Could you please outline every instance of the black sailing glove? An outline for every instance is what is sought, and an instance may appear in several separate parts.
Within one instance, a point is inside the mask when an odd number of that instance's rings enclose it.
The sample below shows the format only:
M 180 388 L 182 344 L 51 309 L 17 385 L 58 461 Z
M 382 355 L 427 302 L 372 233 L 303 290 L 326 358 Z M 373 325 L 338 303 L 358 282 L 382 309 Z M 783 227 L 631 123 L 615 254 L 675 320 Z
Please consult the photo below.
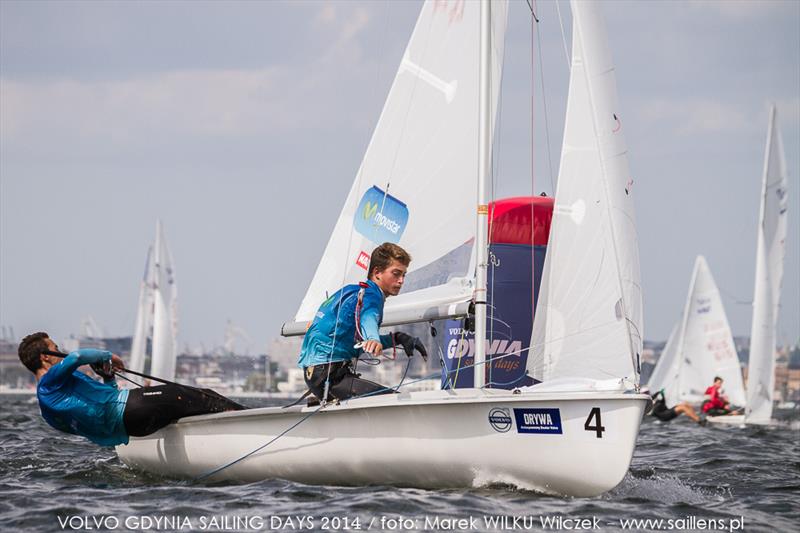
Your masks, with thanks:
M 115 379 L 115 377 L 110 361 L 98 361 L 100 362 L 91 363 L 90 366 L 94 372 L 98 375 L 103 378 L 104 382 L 111 381 Z
M 428 354 L 423 344 L 418 337 L 413 337 L 403 332 L 394 332 L 393 337 L 394 343 L 402 346 L 408 357 L 412 356 L 415 349 L 419 352 L 425 361 L 427 361 Z

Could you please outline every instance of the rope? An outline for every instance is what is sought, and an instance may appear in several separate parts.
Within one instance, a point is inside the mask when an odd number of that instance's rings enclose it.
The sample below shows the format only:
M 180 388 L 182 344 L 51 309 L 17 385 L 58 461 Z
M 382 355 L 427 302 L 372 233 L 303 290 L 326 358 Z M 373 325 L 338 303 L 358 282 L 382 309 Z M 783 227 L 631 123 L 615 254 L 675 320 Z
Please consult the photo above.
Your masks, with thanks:
M 561 33 L 562 41 L 564 49 L 567 68 L 569 70 L 570 68 L 571 60 L 568 49 L 566 40 L 564 27 L 561 13 L 560 8 L 560 4 L 559 0 L 555 0 Z

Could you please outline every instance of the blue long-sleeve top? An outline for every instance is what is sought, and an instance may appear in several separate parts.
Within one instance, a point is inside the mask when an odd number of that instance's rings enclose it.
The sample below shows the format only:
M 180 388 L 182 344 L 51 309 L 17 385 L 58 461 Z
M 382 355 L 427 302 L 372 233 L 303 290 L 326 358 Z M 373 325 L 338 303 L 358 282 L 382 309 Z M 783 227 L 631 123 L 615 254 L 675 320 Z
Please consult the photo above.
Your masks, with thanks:
M 80 365 L 111 360 L 111 352 L 92 349 L 82 349 L 71 353 L 59 363 L 51 367 L 41 378 L 37 386 L 37 396 L 42 416 L 49 425 L 58 430 L 68 433 L 82 436 L 101 446 L 112 446 L 129 443 L 129 438 L 123 423 L 123 414 L 129 391 L 119 389 L 115 382 L 103 383 L 94 380 L 77 370 Z
M 358 284 L 347 285 L 335 293 L 322 303 L 305 335 L 298 363 L 299 368 L 332 362 L 347 361 L 361 354 L 363 350 L 354 347 L 356 343 L 368 340 L 375 340 L 380 342 L 385 349 L 393 344 L 391 335 L 379 335 L 379 328 L 382 320 L 385 297 L 382 291 L 375 282 L 370 280 L 363 284 Z M 363 285 L 364 291 L 359 316 L 359 322 L 362 339 L 356 338 L 356 310 L 358 299 L 358 293 Z

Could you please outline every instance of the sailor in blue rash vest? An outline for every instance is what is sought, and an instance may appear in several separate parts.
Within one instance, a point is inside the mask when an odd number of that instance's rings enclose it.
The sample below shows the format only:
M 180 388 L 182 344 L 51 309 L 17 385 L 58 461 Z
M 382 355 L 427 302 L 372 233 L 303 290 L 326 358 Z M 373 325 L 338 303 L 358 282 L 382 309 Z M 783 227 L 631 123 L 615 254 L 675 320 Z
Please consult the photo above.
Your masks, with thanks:
M 70 353 L 62 358 L 45 352 L 58 352 L 58 347 L 45 332 L 37 332 L 24 338 L 19 347 L 19 359 L 37 378 L 37 396 L 42 416 L 50 426 L 60 431 L 82 436 L 101 446 L 112 446 L 129 443 L 129 436 L 145 436 L 184 416 L 242 409 L 240 405 L 211 391 L 196 389 L 175 384 L 126 390 L 118 388 L 111 368 L 124 369 L 122 359 L 106 350 L 82 349 Z M 106 376 L 103 383 L 96 381 L 77 368 L 88 364 Z M 106 373 L 96 365 L 106 365 Z
M 405 250 L 393 243 L 384 243 L 375 249 L 371 256 L 368 281 L 345 286 L 325 300 L 319 308 L 305 335 L 299 359 L 298 366 L 304 369 L 304 377 L 309 389 L 319 400 L 323 399 L 326 380 L 330 380 L 327 400 L 342 400 L 355 396 L 372 395 L 393 392 L 390 388 L 361 378 L 354 372 L 352 361 L 363 353 L 378 355 L 385 349 L 401 345 L 410 358 L 415 350 L 427 359 L 427 351 L 419 339 L 402 332 L 380 335 L 379 330 L 383 317 L 383 310 L 385 298 L 400 293 L 411 258 Z

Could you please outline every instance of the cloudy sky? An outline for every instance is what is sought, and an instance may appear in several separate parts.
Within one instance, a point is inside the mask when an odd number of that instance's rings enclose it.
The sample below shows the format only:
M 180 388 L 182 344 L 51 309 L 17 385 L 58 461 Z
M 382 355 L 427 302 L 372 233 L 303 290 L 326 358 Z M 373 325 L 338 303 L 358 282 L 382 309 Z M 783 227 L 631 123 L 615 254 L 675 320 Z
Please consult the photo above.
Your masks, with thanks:
M 419 10 L 420 2 L 253 2 L 21 2 L 1 0 L 0 11 L 0 325 L 14 327 L 17 336 L 44 328 L 60 340 L 79 330 L 82 317 L 92 315 L 108 335 L 131 335 L 146 251 L 161 218 L 176 264 L 180 303 L 180 344 L 210 348 L 222 342 L 226 319 L 244 328 L 253 340 L 252 351 L 261 351 L 299 306 L 354 177 Z M 800 3 L 793 1 L 630 2 L 604 1 L 635 183 L 645 304 L 645 338 L 664 339 L 681 312 L 695 255 L 705 255 L 721 289 L 734 335 L 749 335 L 760 186 L 769 100 L 777 103 L 790 177 L 790 223 L 778 342 L 795 343 L 800 335 L 800 182 Z M 512 1 L 509 13 L 497 183 L 498 195 L 530 194 L 533 159 L 535 192 L 551 192 L 560 150 L 568 70 L 563 42 L 570 43 L 570 7 L 562 1 L 563 35 L 555 2 L 537 2 L 538 34 L 531 31 L 531 14 L 525 1 Z

